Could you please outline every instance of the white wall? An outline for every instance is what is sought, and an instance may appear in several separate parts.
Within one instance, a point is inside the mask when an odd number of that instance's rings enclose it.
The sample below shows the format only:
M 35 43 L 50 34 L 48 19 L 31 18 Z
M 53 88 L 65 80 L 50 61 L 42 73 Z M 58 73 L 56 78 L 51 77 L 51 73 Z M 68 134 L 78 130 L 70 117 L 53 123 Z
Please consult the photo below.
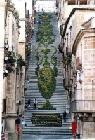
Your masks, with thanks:
M 40 0 L 42 1 L 38 0 L 36 2 L 36 11 L 39 12 L 37 11 L 41 12 L 42 10 L 42 9 L 46 12 L 56 12 L 56 0 Z

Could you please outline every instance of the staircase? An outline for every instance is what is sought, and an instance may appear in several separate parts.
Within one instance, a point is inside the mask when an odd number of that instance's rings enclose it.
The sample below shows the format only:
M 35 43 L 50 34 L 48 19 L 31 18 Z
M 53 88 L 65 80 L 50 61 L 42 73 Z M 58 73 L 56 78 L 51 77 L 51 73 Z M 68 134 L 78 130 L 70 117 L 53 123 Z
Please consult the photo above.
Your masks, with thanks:
M 36 140 L 49 139 L 70 139 L 72 138 L 71 131 L 71 120 L 69 114 L 67 116 L 67 120 L 65 123 L 62 119 L 62 127 L 38 127 L 33 124 L 32 123 L 31 121 L 32 113 L 43 114 L 47 113 L 51 114 L 58 113 L 62 115 L 63 113 L 66 109 L 66 107 L 68 104 L 67 96 L 65 91 L 63 87 L 63 80 L 62 65 L 61 65 L 58 63 L 58 75 L 56 78 L 56 88 L 54 93 L 50 100 L 49 100 L 51 104 L 52 104 L 54 108 L 57 108 L 54 110 L 38 110 L 38 108 L 40 108 L 46 100 L 42 97 L 40 91 L 39 93 L 38 85 L 38 81 L 37 77 L 35 73 L 36 63 L 35 52 L 35 48 L 32 48 L 31 56 L 29 62 L 29 66 L 27 72 L 27 76 L 26 85 L 27 89 L 25 93 L 25 101 L 26 103 L 28 99 L 31 99 L 31 107 L 25 110 L 25 119 L 27 126 L 24 126 L 23 130 L 23 134 L 22 136 L 23 140 L 28 138 L 27 137 L 29 134 L 30 139 L 32 138 Z M 33 101 L 36 97 L 37 103 L 37 109 L 34 109 L 33 106 Z M 35 42 L 33 39 L 33 43 L 32 46 L 34 46 Z M 58 55 L 58 61 L 59 63 L 59 59 L 60 59 Z M 56 44 L 57 46 L 59 45 L 57 44 Z M 59 55 L 61 54 L 56 54 Z

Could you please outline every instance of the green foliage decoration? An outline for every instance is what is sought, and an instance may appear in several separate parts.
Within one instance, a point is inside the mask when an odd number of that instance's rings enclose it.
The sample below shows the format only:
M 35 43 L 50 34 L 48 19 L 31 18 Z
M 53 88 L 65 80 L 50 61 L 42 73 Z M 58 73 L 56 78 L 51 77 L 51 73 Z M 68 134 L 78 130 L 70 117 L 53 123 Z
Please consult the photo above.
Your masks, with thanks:
M 53 69 L 46 65 L 44 67 L 39 70 L 38 75 L 38 86 L 40 91 L 42 95 L 45 99 L 50 99 L 53 94 L 54 90 L 55 90 L 55 86 L 56 82 L 54 73 Z
M 40 43 L 41 44 L 45 44 L 46 41 L 47 43 L 48 44 L 52 44 L 54 41 L 53 29 L 51 24 L 50 19 L 51 18 L 50 15 L 46 14 L 48 13 L 43 13 L 43 15 L 40 15 L 39 18 L 41 22 L 42 23 L 38 25 L 38 29 L 36 41 Z
M 53 110 L 54 109 L 52 105 L 50 104 L 49 100 L 46 100 L 46 101 L 43 105 L 42 109 L 47 110 Z

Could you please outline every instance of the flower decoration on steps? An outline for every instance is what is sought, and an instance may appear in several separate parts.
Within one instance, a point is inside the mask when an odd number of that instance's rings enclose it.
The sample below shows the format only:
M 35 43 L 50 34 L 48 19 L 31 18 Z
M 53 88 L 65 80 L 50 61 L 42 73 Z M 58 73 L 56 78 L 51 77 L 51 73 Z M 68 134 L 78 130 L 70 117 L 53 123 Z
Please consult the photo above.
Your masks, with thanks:
M 43 15 L 39 15 L 39 19 L 40 23 L 38 26 L 37 39 L 36 41 L 40 44 L 37 49 L 37 53 L 36 57 L 37 63 L 36 73 L 38 77 L 38 83 L 39 91 L 40 91 L 42 96 L 46 99 L 46 103 L 44 103 L 42 109 L 48 109 L 46 110 L 54 109 L 52 105 L 50 104 L 49 99 L 52 97 L 55 90 L 56 85 L 56 81 L 55 77 L 57 76 L 58 71 L 56 66 L 57 64 L 57 59 L 56 54 L 57 50 L 54 46 L 50 48 L 49 49 L 49 45 L 53 43 L 55 41 L 53 33 L 53 27 L 52 29 L 51 19 L 50 15 L 44 13 Z M 54 50 L 54 52 L 51 51 Z M 53 67 L 50 66 L 54 65 L 53 66 Z M 43 47 L 40 47 L 41 46 Z
M 39 70 L 38 75 L 38 85 L 39 89 L 41 92 L 42 96 L 46 99 L 50 99 L 53 94 L 53 93 L 55 89 L 55 84 L 56 82 L 54 72 L 52 68 L 49 68 L 51 67 L 47 64 L 45 65 L 44 66 L 44 67 Z

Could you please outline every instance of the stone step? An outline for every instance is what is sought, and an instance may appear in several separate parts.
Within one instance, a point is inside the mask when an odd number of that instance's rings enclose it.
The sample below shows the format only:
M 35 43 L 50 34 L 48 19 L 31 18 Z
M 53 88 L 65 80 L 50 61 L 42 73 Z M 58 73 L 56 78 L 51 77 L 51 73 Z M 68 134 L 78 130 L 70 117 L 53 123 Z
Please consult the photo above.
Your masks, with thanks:
M 42 135 L 40 134 L 51 135 L 65 135 L 63 134 L 67 135 L 65 134 L 70 135 L 71 135 L 71 130 L 67 129 L 61 130 L 62 131 L 58 130 L 52 130 L 55 128 L 49 129 L 49 127 L 47 131 L 46 132 L 46 128 L 40 129 L 40 128 L 35 130 L 30 127 L 26 127 L 26 128 L 22 130 L 22 134 L 23 133 L 27 134 L 25 133 L 29 134 L 33 134 L 31 135 L 35 134 L 39 135 L 38 134 Z
M 61 78 L 57 79 L 56 80 L 56 85 L 58 83 L 62 83 L 63 85 L 63 79 L 59 79 Z
M 37 67 L 33 68 L 28 68 L 27 72 L 29 73 L 34 72 L 35 72 L 36 68 Z
M 59 98 L 57 94 L 57 96 L 55 95 L 53 95 L 50 100 L 51 101 L 63 100 L 63 103 L 66 99 L 67 101 L 67 96 L 62 95 L 61 94 Z M 32 99 L 36 98 L 38 101 L 38 99 L 41 100 L 45 100 L 40 93 L 40 95 L 37 94 L 35 95 L 30 94 L 32 95 L 27 95 L 29 96 L 25 95 L 26 96 L 26 100 L 30 98 Z
M 31 121 L 32 117 L 28 118 L 26 116 L 25 121 L 28 127 L 30 127 L 34 128 L 35 126 L 34 127 Z M 71 122 L 65 122 L 67 123 L 63 122 L 62 126 L 66 129 L 70 128 L 71 130 Z M 67 119 L 66 119 L 67 121 L 69 120 Z
M 37 83 L 34 83 L 30 84 L 24 85 L 27 86 L 27 90 L 25 91 L 29 91 L 33 89 L 31 88 L 36 88 L 33 90 L 38 90 L 38 84 Z
M 56 86 L 62 86 L 63 88 L 63 83 L 61 81 L 61 83 L 56 81 Z
M 27 85 L 29 86 L 33 86 L 38 85 L 38 83 L 34 83 L 30 84 L 29 81 Z M 28 79 L 31 81 L 33 79 Z
M 55 89 L 55 91 L 64 92 L 65 91 L 64 88 L 60 89 L 62 88 L 58 89 L 59 88 Z
M 60 110 L 62 109 L 59 110 L 42 110 L 35 109 L 37 110 L 31 109 L 26 110 L 25 114 L 29 113 L 27 114 L 34 113 L 40 113 L 40 114 L 42 113 L 46 113 L 47 114 L 47 111 L 49 112 L 48 113 L 52 113 L 50 114 L 55 113 L 63 113 L 65 111 L 66 107 L 64 105 L 64 109 Z
M 25 91 L 26 96 L 28 96 L 28 97 L 32 95 L 35 95 L 33 96 L 37 95 L 41 95 L 41 93 L 39 92 L 32 92 L 32 90 L 30 91 L 31 90 L 27 91 L 29 90 Z M 55 96 L 59 96 L 60 99 L 60 95 L 61 96 L 67 97 L 67 94 L 62 92 L 58 92 L 60 93 L 53 93 L 53 96 L 51 97 Z M 33 88 L 33 90 L 34 90 L 34 89 Z
M 60 107 L 64 108 L 65 104 L 67 104 L 67 101 L 63 102 L 65 103 L 59 102 L 61 103 L 57 102 L 52 102 L 50 101 L 50 102 L 54 107 L 58 107 L 62 108 Z M 45 102 L 46 101 L 40 101 L 38 100 L 37 106 L 41 106 L 42 104 L 42 107 Z M 32 105 L 34 104 L 32 103 L 31 103 Z M 26 101 L 26 103 L 27 103 L 27 102 Z
M 43 130 L 47 132 L 48 131 L 52 132 L 57 131 L 61 131 L 59 132 L 66 130 L 70 131 L 69 130 L 71 131 L 71 127 L 70 126 L 66 127 L 64 124 L 64 127 L 42 127 L 38 126 L 40 127 L 35 126 L 35 127 L 31 125 L 30 127 L 28 126 L 24 128 L 28 129 L 31 128 L 33 132 L 34 131 L 43 131 Z M 32 123 L 31 122 L 31 124 L 32 124 Z M 67 126 L 67 123 L 66 124 Z M 70 124 L 69 123 L 69 125 L 70 125 Z
M 61 97 L 57 98 L 58 97 L 52 97 L 49 101 L 57 102 L 57 101 L 61 102 L 59 101 L 63 101 L 63 102 L 67 100 L 67 98 L 66 97 L 62 97 L 61 99 Z M 37 96 L 39 95 L 35 96 L 28 96 L 28 99 L 26 96 L 26 100 L 30 99 L 33 100 L 35 99 L 33 98 L 35 98 L 40 101 L 44 101 L 45 99 L 41 96 Z
M 25 121 L 27 125 L 27 127 L 32 127 L 33 130 L 33 127 L 36 127 L 36 126 L 33 126 L 32 122 L 31 121 L 31 116 L 29 120 L 27 119 L 25 119 Z M 62 127 L 64 127 L 64 129 L 66 129 L 70 128 L 71 130 L 70 126 L 71 128 L 71 122 L 69 122 L 65 124 L 63 122 Z
M 25 91 L 25 95 L 29 97 L 29 95 L 32 96 L 36 96 L 40 97 L 41 96 L 42 97 L 40 92 L 38 91 L 40 90 L 34 90 L 34 89 L 30 91 Z M 66 96 L 67 98 L 67 95 L 62 92 L 60 93 L 53 93 L 53 96 L 52 97 L 56 96 L 54 97 L 58 96 L 56 97 L 61 96 L 64 96 L 62 97 Z M 60 98 L 61 97 L 59 97 L 59 98 Z
M 32 77 L 32 73 L 34 75 L 36 75 L 35 70 L 33 71 L 26 71 L 29 73 L 26 75 L 31 75 Z
M 35 124 L 34 127 L 31 121 L 29 121 L 26 120 L 27 127 L 23 128 L 25 129 L 29 129 L 30 128 L 34 130 L 32 131 L 37 131 L 37 126 Z M 61 126 L 61 130 L 59 129 L 58 128 L 58 127 L 52 131 L 56 131 L 55 130 L 57 131 L 61 131 L 60 132 L 66 130 L 71 131 L 71 122 L 70 124 L 62 125 L 64 129 L 62 131 L 62 127 Z M 41 128 L 40 131 L 42 131 Z M 48 131 L 47 129 L 46 133 Z M 31 120 L 31 118 L 29 119 Z M 40 126 L 39 125 L 39 127 L 40 127 Z M 35 127 L 36 127 L 36 128 L 35 129 Z M 45 128 L 44 127 L 44 129 L 45 129 Z M 56 130 L 56 129 L 57 129 L 57 130 Z
M 27 75 L 32 77 L 32 75 L 36 75 L 35 71 L 31 71 L 33 72 L 28 72 L 28 74 Z
M 52 102 L 56 102 L 54 103 L 58 102 L 62 102 L 62 103 L 67 101 L 67 97 L 64 97 L 60 98 L 62 97 L 56 98 L 58 97 L 53 97 L 48 101 Z M 25 100 L 32 99 L 30 100 L 34 100 L 35 97 L 37 99 L 37 101 L 41 101 L 42 102 L 46 100 L 40 95 L 41 96 L 36 95 L 38 96 L 29 96 L 27 99 L 27 96 Z
M 65 108 L 66 108 L 66 106 L 67 102 L 61 103 L 50 102 L 53 106 L 53 107 L 57 109 L 61 109 L 61 110 Z M 45 102 L 42 102 L 38 101 L 37 106 L 37 107 L 41 108 Z M 31 107 L 28 108 L 32 109 L 33 107 L 33 103 L 31 103 Z M 26 103 L 27 103 L 27 102 L 26 101 Z
M 54 92 L 55 93 L 64 93 L 66 91 L 64 89 L 60 89 L 56 88 Z M 26 92 L 28 93 L 31 92 L 29 93 L 34 92 L 40 91 L 38 89 L 32 90 L 28 90 L 28 87 Z M 35 83 L 36 83 L 36 81 L 32 81 Z M 28 84 L 27 86 L 29 86 Z
M 36 74 L 32 74 L 31 78 L 32 76 L 32 79 L 38 79 Z
M 59 104 L 67 101 L 67 99 L 65 98 L 62 99 L 62 98 L 57 99 L 59 98 L 51 98 L 49 101 L 53 103 L 56 102 L 54 103 L 59 103 Z M 43 98 L 36 98 L 37 101 L 42 102 L 47 101 Z M 25 101 L 28 101 L 28 99 L 31 99 L 31 102 L 35 101 L 34 100 L 34 98 L 29 97 L 31 98 L 26 98 Z
M 40 135 L 41 134 L 37 135 L 33 135 L 29 134 L 31 135 L 27 134 L 23 134 L 22 137 L 23 140 L 26 140 L 28 136 L 29 140 L 31 139 L 34 140 L 55 140 L 55 139 L 59 140 L 63 140 L 68 139 L 68 140 L 72 139 L 72 135 L 71 134 L 69 135 L 64 135 L 66 134 L 62 135 L 42 135 L 44 134 Z
M 35 67 L 31 66 L 28 67 L 27 72 L 31 72 L 35 71 L 35 70 L 37 66 L 35 64 Z
M 26 84 L 26 86 L 31 87 L 31 89 L 32 91 L 32 87 L 33 88 L 36 87 L 37 87 L 37 89 L 34 90 L 38 90 L 38 84 L 39 83 L 33 81 L 38 81 L 36 80 L 31 79 L 31 81 Z M 56 85 L 55 90 L 56 91 L 62 91 L 63 92 L 64 91 L 65 93 L 65 88 L 64 90 L 63 86 Z M 34 86 L 34 84 L 35 84 L 35 85 Z M 28 88 L 27 89 L 28 91 Z
M 62 120 L 62 126 L 67 127 L 71 127 L 71 120 L 69 116 L 68 118 L 67 116 L 66 121 L 65 123 L 63 119 Z M 31 120 L 32 118 L 32 114 L 27 114 L 30 116 L 25 116 L 25 122 L 31 126 L 33 127 Z
M 58 75 L 56 78 L 57 79 L 63 79 L 63 77 Z

